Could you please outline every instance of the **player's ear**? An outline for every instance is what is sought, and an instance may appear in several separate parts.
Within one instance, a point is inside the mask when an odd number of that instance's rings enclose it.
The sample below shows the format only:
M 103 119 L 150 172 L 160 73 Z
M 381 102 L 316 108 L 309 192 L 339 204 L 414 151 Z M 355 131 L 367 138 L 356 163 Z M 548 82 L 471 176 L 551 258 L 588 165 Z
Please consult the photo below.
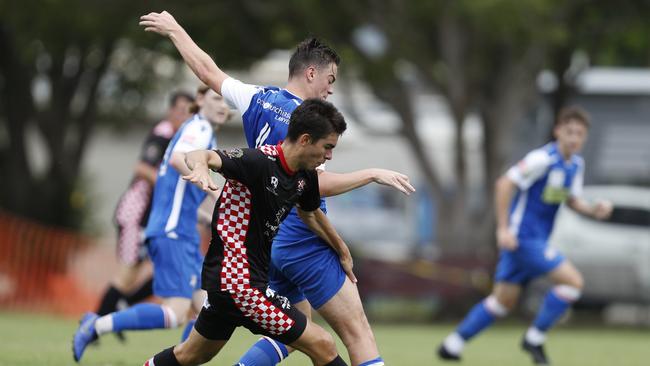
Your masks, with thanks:
M 312 81 L 315 77 L 316 71 L 316 67 L 312 65 L 309 65 L 305 70 L 305 75 L 307 79 L 307 80 Z
M 305 133 L 301 135 L 300 136 L 298 140 L 298 141 L 301 146 L 305 146 L 311 144 L 312 142 L 312 138 L 309 134 Z

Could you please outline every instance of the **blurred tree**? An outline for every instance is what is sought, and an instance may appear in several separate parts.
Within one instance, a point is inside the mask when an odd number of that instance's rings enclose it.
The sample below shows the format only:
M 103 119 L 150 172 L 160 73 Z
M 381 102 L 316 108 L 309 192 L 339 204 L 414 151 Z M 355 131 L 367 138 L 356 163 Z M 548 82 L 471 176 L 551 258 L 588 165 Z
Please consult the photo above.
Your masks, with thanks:
M 604 64 L 648 64 L 648 48 L 648 0 L 636 0 L 619 7 L 616 3 L 584 0 L 539 0 L 529 1 L 507 0 L 473 1 L 469 0 L 355 1 L 334 0 L 327 2 L 298 0 L 285 2 L 285 8 L 275 10 L 291 18 L 296 35 L 307 31 L 332 40 L 343 55 L 344 65 L 341 70 L 351 70 L 370 86 L 375 95 L 393 109 L 401 120 L 401 133 L 408 143 L 436 198 L 438 213 L 438 241 L 448 253 L 473 249 L 479 256 L 495 247 L 478 243 L 493 244 L 492 184 L 502 172 L 512 153 L 515 125 L 538 99 L 536 77 L 542 69 L 551 68 L 562 81 L 555 92 L 556 104 L 564 104 L 571 85 L 570 77 L 576 66 L 573 60 L 576 51 L 585 50 L 591 59 Z M 444 96 L 455 125 L 453 185 L 444 184 L 437 168 L 427 152 L 427 143 L 418 136 L 414 100 L 421 93 L 438 93 Z M 471 115 L 480 117 L 483 133 L 482 160 L 484 191 L 479 192 L 481 205 L 468 205 L 469 197 L 477 188 L 468 186 L 468 153 L 472 147 L 465 145 L 466 120 Z
M 192 1 L 183 2 L 161 1 L 154 4 L 121 0 L 108 2 L 96 0 L 40 1 L 28 0 L 24 1 L 0 0 L 0 172 L 0 207 L 43 222 L 70 227 L 80 227 L 87 204 L 80 168 L 88 142 L 97 124 L 103 122 L 124 126 L 143 117 L 151 91 L 161 85 L 169 86 L 182 75 L 180 64 L 162 56 L 159 51 L 178 57 L 170 42 L 156 35 L 146 34 L 138 25 L 139 16 L 146 12 L 168 10 L 184 18 L 184 22 L 208 49 L 218 51 L 218 61 L 226 66 L 235 62 L 243 68 L 272 48 L 266 40 L 274 36 L 260 30 L 268 28 L 273 19 L 264 15 L 264 8 L 253 2 L 225 1 L 216 2 Z M 40 147 L 43 162 L 34 163 L 35 146 Z M 151 81 L 157 77 L 168 82 Z

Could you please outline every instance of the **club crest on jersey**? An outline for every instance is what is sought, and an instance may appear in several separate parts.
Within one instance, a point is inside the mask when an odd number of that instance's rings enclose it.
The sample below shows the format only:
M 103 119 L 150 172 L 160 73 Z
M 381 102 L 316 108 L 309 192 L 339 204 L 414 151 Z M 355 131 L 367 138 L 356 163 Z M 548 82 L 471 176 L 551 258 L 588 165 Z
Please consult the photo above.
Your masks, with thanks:
M 226 151 L 225 152 L 228 157 L 233 158 L 241 158 L 243 155 L 243 151 L 239 148 L 236 148 Z
M 276 190 L 279 182 L 278 178 L 274 176 L 273 175 L 270 179 L 270 186 L 267 186 L 266 189 L 273 194 L 277 196 L 278 194 Z
M 299 193 L 301 193 L 303 192 L 306 185 L 306 183 L 304 179 L 300 179 L 297 184 L 297 189 Z

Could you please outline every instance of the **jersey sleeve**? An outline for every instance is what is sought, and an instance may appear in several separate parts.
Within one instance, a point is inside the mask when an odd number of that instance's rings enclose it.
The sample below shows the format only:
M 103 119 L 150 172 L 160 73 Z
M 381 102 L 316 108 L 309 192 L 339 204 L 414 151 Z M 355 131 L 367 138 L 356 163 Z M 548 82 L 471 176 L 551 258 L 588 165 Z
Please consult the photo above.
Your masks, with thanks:
M 260 91 L 261 87 L 249 84 L 246 84 L 234 78 L 228 78 L 222 82 L 221 94 L 229 105 L 233 108 L 237 109 L 240 113 L 242 115 L 248 110 L 253 96 Z
M 521 160 L 507 171 L 506 176 L 512 180 L 517 185 L 519 189 L 524 190 L 528 189 L 536 180 L 542 177 L 547 170 L 551 163 L 551 159 L 547 152 L 541 150 L 534 150 L 529 153 Z
M 576 174 L 574 177 L 570 189 L 570 197 L 579 197 L 582 195 L 584 179 L 584 169 L 585 165 L 583 160 L 581 158 L 578 164 Z
M 171 153 L 179 152 L 183 153 L 198 150 L 210 148 L 210 144 L 213 138 L 213 129 L 209 122 L 200 119 L 196 119 L 189 122 L 187 126 L 184 127 Z
M 261 166 L 265 161 L 264 156 L 259 150 L 246 148 L 244 149 L 237 148 L 229 150 L 215 150 L 222 160 L 222 167 L 217 171 L 227 179 L 233 179 L 247 185 L 251 184 L 256 180 L 258 172 L 262 171 Z
M 153 134 L 150 134 L 145 141 L 142 147 L 140 157 L 140 161 L 153 167 L 158 167 L 162 160 L 167 146 L 170 140 L 170 139 L 165 137 Z
M 306 211 L 314 211 L 320 207 L 320 197 L 318 181 L 318 175 L 315 170 L 311 170 L 306 172 L 306 185 L 304 193 L 300 196 L 299 203 L 301 210 Z

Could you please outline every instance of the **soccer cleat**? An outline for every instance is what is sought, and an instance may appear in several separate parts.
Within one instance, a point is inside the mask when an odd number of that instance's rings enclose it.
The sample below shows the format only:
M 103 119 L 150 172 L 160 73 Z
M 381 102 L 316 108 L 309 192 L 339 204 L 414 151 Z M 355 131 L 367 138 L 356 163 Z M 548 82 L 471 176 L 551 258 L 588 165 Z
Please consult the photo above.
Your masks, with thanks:
M 95 330 L 95 322 L 99 317 L 97 314 L 90 312 L 85 314 L 84 314 L 80 321 L 79 327 L 75 333 L 73 337 L 73 356 L 75 361 L 79 362 L 87 346 L 92 342 L 98 338 L 97 334 Z
M 126 337 L 124 333 L 125 332 L 119 331 L 121 332 L 115 332 L 114 334 L 116 338 L 117 338 L 120 343 L 126 343 Z
M 450 361 L 460 361 L 461 359 L 460 355 L 451 353 L 445 348 L 444 344 L 441 344 L 438 349 L 437 352 L 438 356 L 443 360 Z
M 529 353 L 532 358 L 534 364 L 539 365 L 550 365 L 550 363 L 546 356 L 543 345 L 534 345 L 530 343 L 524 338 L 522 341 L 521 346 L 523 350 Z

